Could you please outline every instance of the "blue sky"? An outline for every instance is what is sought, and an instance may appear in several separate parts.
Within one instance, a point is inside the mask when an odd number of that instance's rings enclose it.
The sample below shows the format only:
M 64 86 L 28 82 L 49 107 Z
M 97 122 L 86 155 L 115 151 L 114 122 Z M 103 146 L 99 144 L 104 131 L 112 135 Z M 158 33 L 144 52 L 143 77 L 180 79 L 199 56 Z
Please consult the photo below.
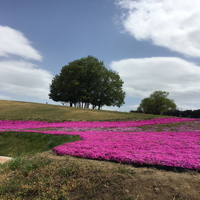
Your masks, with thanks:
M 49 86 L 53 77 L 58 74 L 63 66 L 74 60 L 91 55 L 103 61 L 107 68 L 117 71 L 124 82 L 123 88 L 126 93 L 125 104 L 121 108 L 113 107 L 104 107 L 104 109 L 126 111 L 135 110 L 143 98 L 147 97 L 156 90 L 160 90 L 169 92 L 169 98 L 174 99 L 179 109 L 200 109 L 200 29 L 199 25 L 200 17 L 200 0 L 194 0 L 142 0 L 138 1 L 132 0 L 61 0 L 57 1 L 53 0 L 21 0 L 17 1 L 13 0 L 0 0 L 0 99 L 24 101 L 43 103 L 47 102 L 53 104 L 62 105 L 48 98 Z

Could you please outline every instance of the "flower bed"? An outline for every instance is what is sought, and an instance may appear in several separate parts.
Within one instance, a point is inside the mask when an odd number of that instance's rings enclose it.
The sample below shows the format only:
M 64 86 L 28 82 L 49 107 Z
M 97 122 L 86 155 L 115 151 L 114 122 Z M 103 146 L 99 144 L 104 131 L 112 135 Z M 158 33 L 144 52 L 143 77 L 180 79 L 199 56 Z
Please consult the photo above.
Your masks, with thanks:
M 147 120 L 135 121 L 129 121 L 109 122 L 86 122 L 88 121 L 73 122 L 51 123 L 36 121 L 6 121 L 0 120 L 0 129 L 20 129 L 39 128 L 43 128 L 47 127 L 52 128 L 65 127 L 74 128 L 72 127 L 80 128 L 84 127 L 85 128 L 90 128 L 99 127 L 103 128 L 116 127 L 133 127 L 147 125 L 161 124 L 172 123 L 188 121 L 196 121 L 196 119 L 176 118 L 160 118 L 156 119 Z
M 96 132 L 98 133 L 90 132 L 78 132 L 73 134 L 79 134 L 83 139 L 82 141 L 78 141 L 73 143 L 66 144 L 56 147 L 53 149 L 55 153 L 63 155 L 71 155 L 81 157 L 85 157 L 94 159 L 98 159 L 113 160 L 119 162 L 124 162 L 128 164 L 134 163 L 145 164 L 157 164 L 169 166 L 173 166 L 194 169 L 200 169 L 200 132 L 191 133 L 187 132 L 174 133 L 164 132 L 159 133 L 157 132 L 149 132 L 151 133 L 143 132 Z
M 40 132 L 44 134 L 60 134 L 79 135 L 83 140 L 62 145 L 53 148 L 54 152 L 61 155 L 68 155 L 96 159 L 111 160 L 119 162 L 123 162 L 129 164 L 141 164 L 139 165 L 147 164 L 171 166 L 200 170 L 200 131 L 190 132 L 147 132 L 132 132 L 112 131 L 108 129 L 108 132 L 102 129 L 114 127 L 115 128 L 123 128 L 123 130 L 127 131 L 126 127 L 139 127 L 144 125 L 148 125 L 180 122 L 187 121 L 198 121 L 193 119 L 169 118 L 157 119 L 140 121 L 118 122 L 74 122 L 54 123 L 36 122 L 30 121 L 26 122 L 14 121 L 0 121 L 0 131 L 13 129 L 11 130 L 19 131 L 34 132 Z M 45 128 L 43 127 L 58 128 L 60 129 L 46 131 L 26 130 L 30 128 Z M 98 128 L 96 132 L 94 129 Z M 63 129 L 59 128 L 63 127 Z M 76 130 L 76 132 L 72 131 Z

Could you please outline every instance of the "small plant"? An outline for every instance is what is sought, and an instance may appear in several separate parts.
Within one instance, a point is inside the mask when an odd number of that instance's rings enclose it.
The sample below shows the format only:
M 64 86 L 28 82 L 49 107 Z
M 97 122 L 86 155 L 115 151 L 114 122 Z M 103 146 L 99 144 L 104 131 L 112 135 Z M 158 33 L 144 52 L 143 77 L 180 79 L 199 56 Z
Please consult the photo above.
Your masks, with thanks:
M 21 157 L 23 156 L 18 156 L 20 157 L 17 157 L 8 162 L 8 169 L 12 170 L 13 171 L 19 169 L 25 162 L 25 160 Z
M 71 174 L 71 173 L 73 169 L 73 167 L 66 167 L 64 168 L 58 170 L 58 171 L 60 175 L 65 176 Z
M 130 174 L 131 175 L 135 174 L 135 171 L 131 169 L 128 169 L 124 167 L 119 167 L 118 170 L 120 173 Z
M 43 167 L 50 164 L 51 162 L 51 160 L 50 159 L 46 160 L 42 158 L 39 156 L 38 156 L 33 159 L 24 159 L 25 164 L 22 166 L 21 170 L 25 177 L 26 176 L 27 176 L 29 172 L 30 172 L 38 168 Z

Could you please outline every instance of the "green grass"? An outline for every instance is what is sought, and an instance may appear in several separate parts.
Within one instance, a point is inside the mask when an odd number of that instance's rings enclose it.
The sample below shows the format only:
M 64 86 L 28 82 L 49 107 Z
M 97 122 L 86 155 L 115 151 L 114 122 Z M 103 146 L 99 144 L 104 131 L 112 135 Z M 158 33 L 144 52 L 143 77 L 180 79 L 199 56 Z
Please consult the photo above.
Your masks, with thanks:
M 0 166 L 3 168 L 5 167 L 3 166 L 7 166 L 7 169 L 10 170 L 15 171 L 20 169 L 24 176 L 27 176 L 29 172 L 30 172 L 37 169 L 37 168 L 45 166 L 51 163 L 51 161 L 49 160 L 43 159 L 42 160 L 40 156 L 37 156 L 33 159 L 26 158 L 21 156 L 20 156 L 13 158 L 11 161 L 3 165 Z
M 125 120 L 138 120 L 151 119 L 155 118 L 166 117 L 159 115 L 152 115 L 133 113 L 124 112 L 110 111 L 102 110 L 98 110 L 79 108 L 70 107 L 55 105 L 46 104 L 34 103 L 15 101 L 10 101 L 0 100 L 0 120 L 27 120 L 46 121 L 51 122 L 74 121 L 107 121 L 112 120 L 110 121 Z
M 0 132 L 0 144 L 1 146 L 0 151 L 0 155 L 3 156 L 8 156 L 12 157 L 19 156 L 23 154 L 27 155 L 29 154 L 33 154 L 49 150 L 56 146 L 62 145 L 62 144 L 79 140 L 81 139 L 77 136 L 65 135 L 61 135 L 43 134 L 30 132 Z

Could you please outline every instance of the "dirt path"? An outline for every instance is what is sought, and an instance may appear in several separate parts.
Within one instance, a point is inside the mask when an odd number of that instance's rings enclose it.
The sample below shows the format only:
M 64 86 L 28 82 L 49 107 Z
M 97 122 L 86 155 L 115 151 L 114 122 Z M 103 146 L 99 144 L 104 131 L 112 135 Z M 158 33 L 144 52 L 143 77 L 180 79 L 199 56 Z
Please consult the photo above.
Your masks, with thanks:
M 0 156 L 0 163 L 4 163 L 10 160 L 11 159 L 13 158 L 8 157 Z

